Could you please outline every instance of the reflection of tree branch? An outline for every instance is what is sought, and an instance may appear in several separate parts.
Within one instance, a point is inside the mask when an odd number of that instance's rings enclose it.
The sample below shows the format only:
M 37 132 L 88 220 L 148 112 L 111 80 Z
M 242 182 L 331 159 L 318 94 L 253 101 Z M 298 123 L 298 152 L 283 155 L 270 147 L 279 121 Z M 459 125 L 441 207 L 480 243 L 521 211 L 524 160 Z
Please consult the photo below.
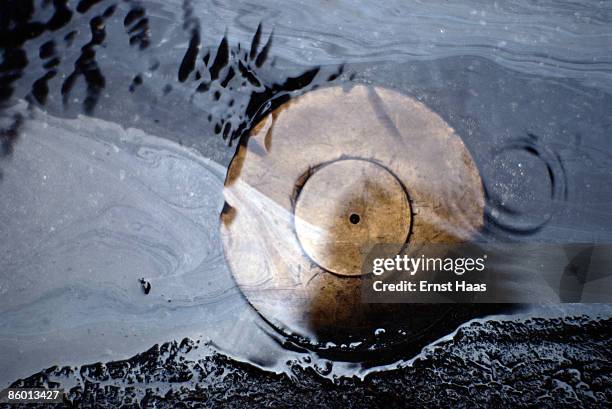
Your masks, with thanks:
M 18 113 L 12 115 L 11 122 L 8 126 L 0 128 L 0 157 L 8 156 L 12 153 L 17 139 L 19 134 L 19 130 L 23 123 L 23 116 Z M 2 120 L 4 123 L 4 118 Z
M 17 112 L 11 116 L 4 112 L 0 111 L 0 159 L 13 153 L 14 147 L 19 135 L 19 131 L 23 123 L 23 116 Z M 0 181 L 2 178 L 3 174 L 0 168 Z M 5 126 L 4 122 L 8 122 L 9 123 Z

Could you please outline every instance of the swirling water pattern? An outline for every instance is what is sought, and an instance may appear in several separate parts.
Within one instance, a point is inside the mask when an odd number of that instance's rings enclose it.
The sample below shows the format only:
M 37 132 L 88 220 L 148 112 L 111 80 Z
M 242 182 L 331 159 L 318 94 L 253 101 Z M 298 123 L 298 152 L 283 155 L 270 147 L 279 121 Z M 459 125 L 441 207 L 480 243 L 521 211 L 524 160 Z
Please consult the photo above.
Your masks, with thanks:
M 22 131 L 20 145 L 5 170 L 0 215 L 2 250 L 0 280 L 1 310 L 0 337 L 3 341 L 2 371 L 3 381 L 27 367 L 31 361 L 57 359 L 70 361 L 80 354 L 106 355 L 119 346 L 133 348 L 145 338 L 164 336 L 173 328 L 201 328 L 200 320 L 209 324 L 221 317 L 228 317 L 241 300 L 228 273 L 218 244 L 217 225 L 223 199 L 220 193 L 225 174 L 224 168 L 194 152 L 134 129 L 124 129 L 114 124 L 81 116 L 72 120 L 61 120 L 36 111 L 30 114 Z M 149 296 L 143 294 L 138 278 L 143 278 L 153 286 Z
M 609 52 L 612 46 L 612 4 L 605 1 L 511 1 L 503 2 L 471 1 L 450 3 L 445 1 L 375 1 L 366 3 L 358 1 L 335 1 L 291 2 L 279 7 L 275 0 L 253 2 L 247 1 L 238 4 L 213 1 L 214 7 L 201 6 L 212 19 L 221 23 L 218 27 L 230 27 L 236 38 L 244 41 L 258 18 L 273 23 L 276 31 L 275 52 L 294 62 L 325 65 L 342 62 L 409 61 L 467 55 L 488 58 L 500 65 L 523 73 L 576 79 L 597 87 L 610 91 L 612 84 L 612 56 Z

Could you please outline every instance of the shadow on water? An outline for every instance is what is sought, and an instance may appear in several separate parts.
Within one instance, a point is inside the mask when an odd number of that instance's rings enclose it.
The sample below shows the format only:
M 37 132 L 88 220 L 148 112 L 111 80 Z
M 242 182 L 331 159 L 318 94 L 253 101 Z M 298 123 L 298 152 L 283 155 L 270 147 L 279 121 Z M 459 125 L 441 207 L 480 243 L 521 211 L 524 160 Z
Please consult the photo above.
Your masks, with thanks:
M 392 363 L 400 359 L 409 359 L 417 354 L 426 346 L 453 331 L 460 325 L 470 320 L 490 315 L 511 313 L 519 310 L 520 305 L 510 304 L 367 304 L 352 300 L 334 298 L 333 293 L 320 293 L 312 301 L 310 308 L 313 318 L 311 322 L 313 338 L 289 336 L 288 341 L 304 349 L 312 350 L 320 357 L 334 361 L 360 362 L 365 368 Z M 353 309 L 350 313 L 338 311 L 349 304 Z M 324 316 L 324 321 L 332 321 L 334 325 L 325 325 L 321 323 L 320 316 Z M 319 340 L 313 349 L 312 339 Z M 340 307 L 332 308 L 336 303 L 340 303 Z

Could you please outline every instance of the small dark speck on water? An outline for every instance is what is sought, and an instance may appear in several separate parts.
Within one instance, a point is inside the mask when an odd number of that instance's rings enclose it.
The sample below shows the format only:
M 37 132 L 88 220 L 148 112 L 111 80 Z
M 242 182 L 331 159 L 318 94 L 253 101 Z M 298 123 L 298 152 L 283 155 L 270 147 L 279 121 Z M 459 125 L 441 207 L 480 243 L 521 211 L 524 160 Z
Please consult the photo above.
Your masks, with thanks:
M 137 74 L 133 79 L 131 84 L 130 85 L 129 89 L 130 93 L 136 92 L 135 91 L 138 86 L 139 86 L 143 84 L 143 78 L 141 74 Z
M 148 295 L 151 290 L 151 286 L 150 282 L 149 282 L 143 278 L 140 278 L 139 281 L 141 285 L 143 291 L 145 295 Z

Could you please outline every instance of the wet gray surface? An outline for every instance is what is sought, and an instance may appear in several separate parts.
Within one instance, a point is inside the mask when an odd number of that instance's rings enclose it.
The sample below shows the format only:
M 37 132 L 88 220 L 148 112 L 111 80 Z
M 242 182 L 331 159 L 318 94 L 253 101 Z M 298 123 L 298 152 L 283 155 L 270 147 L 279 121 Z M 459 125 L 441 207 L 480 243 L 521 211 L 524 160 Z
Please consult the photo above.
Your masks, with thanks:
M 503 2 L 423 3 L 283 2 L 140 2 L 148 28 L 130 29 L 142 19 L 125 25 L 127 14 L 139 7 L 137 2 L 100 1 L 81 13 L 77 1 L 66 4 L 74 13 L 64 25 L 16 45 L 3 43 L 2 85 L 12 89 L 11 98 L 2 98 L 2 155 L 0 165 L 0 388 L 53 364 L 79 366 L 89 362 L 122 360 L 156 344 L 188 337 L 213 344 L 229 356 L 278 373 L 291 373 L 289 362 L 310 354 L 285 350 L 241 296 L 225 264 L 218 236 L 218 215 L 223 204 L 222 183 L 235 146 L 227 146 L 241 124 L 257 118 L 248 114 L 249 104 L 266 103 L 266 97 L 299 94 L 314 85 L 325 86 L 341 64 L 347 64 L 335 84 L 367 83 L 390 87 L 415 97 L 441 115 L 462 137 L 474 157 L 490 195 L 490 236 L 500 240 L 572 242 L 609 242 L 612 238 L 612 153 L 610 141 L 612 125 L 612 6 L 606 2 Z M 94 36 L 88 24 L 114 6 L 93 60 L 105 81 L 89 83 L 75 65 Z M 592 305 L 530 310 L 529 315 L 551 317 L 572 314 L 611 317 L 608 305 Z M 262 26 L 259 55 L 275 29 L 268 56 L 259 67 L 248 51 L 260 22 Z M 180 72 L 194 32 L 199 33 L 200 43 L 193 69 L 182 79 Z M 238 71 L 239 61 L 248 64 L 260 85 L 245 84 L 240 74 L 223 86 L 229 67 Z M 217 80 L 212 80 L 214 62 L 224 35 L 231 53 Z M 313 81 L 293 88 L 273 86 L 321 65 Z M 51 69 L 43 67 L 52 57 L 41 57 L 41 45 L 53 39 L 59 64 Z M 53 14 L 53 6 L 40 1 L 29 21 L 47 21 Z M 22 50 L 28 59 L 24 67 L 8 67 L 9 50 Z M 331 375 L 363 373 L 358 364 L 337 363 Z M 48 93 L 34 92 L 36 82 L 52 69 L 58 72 L 48 81 Z M 80 74 L 70 91 L 65 85 L 73 72 Z M 609 356 L 592 354 L 589 359 L 609 364 Z M 229 139 L 215 127 L 231 123 Z M 564 354 L 561 346 L 549 353 L 553 362 Z M 22 118 L 14 138 L 5 130 Z M 314 354 L 304 366 L 325 365 Z M 152 286 L 147 296 L 141 288 L 141 277 Z M 197 92 L 199 85 L 210 82 L 209 90 Z M 542 339 L 533 338 L 534 349 L 542 347 Z M 71 43 L 64 37 L 76 29 Z M 412 358 L 398 355 L 397 362 Z

